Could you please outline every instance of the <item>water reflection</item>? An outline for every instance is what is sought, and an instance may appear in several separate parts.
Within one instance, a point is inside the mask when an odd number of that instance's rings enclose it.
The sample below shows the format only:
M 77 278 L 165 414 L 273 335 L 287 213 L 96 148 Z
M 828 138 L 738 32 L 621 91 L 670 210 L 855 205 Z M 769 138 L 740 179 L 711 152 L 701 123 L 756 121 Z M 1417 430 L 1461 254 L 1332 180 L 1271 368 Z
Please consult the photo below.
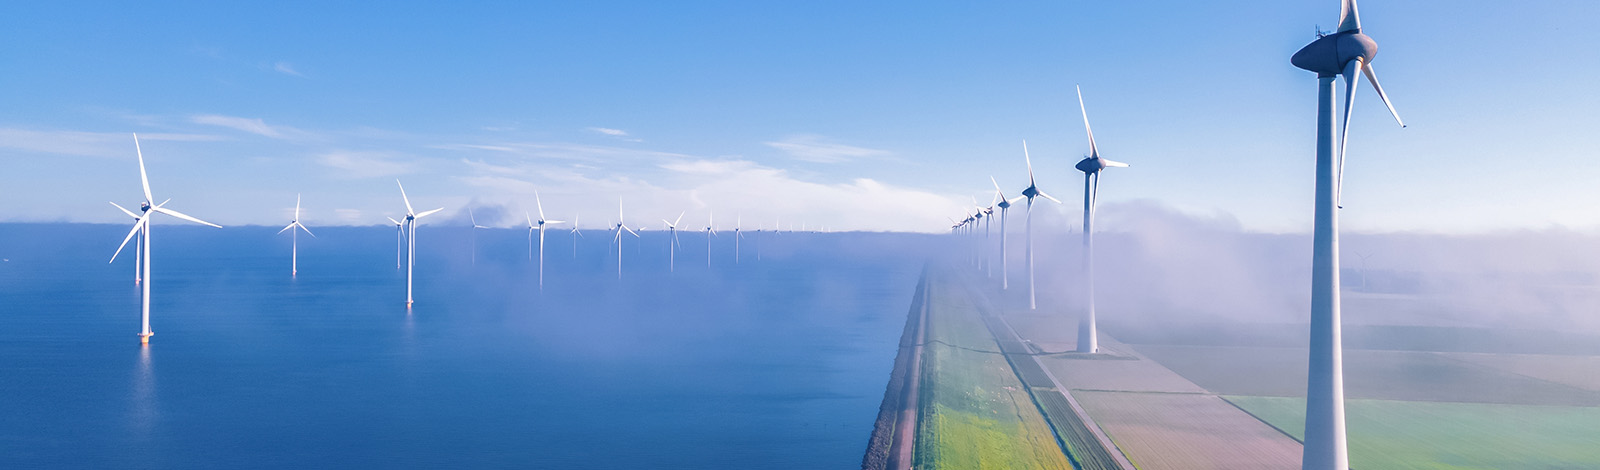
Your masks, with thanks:
M 152 362 L 152 348 L 147 345 L 142 345 L 139 349 L 136 366 L 133 375 L 134 380 L 133 387 L 131 414 L 131 422 L 134 432 L 142 438 L 148 437 L 153 429 L 158 416 L 156 391 Z

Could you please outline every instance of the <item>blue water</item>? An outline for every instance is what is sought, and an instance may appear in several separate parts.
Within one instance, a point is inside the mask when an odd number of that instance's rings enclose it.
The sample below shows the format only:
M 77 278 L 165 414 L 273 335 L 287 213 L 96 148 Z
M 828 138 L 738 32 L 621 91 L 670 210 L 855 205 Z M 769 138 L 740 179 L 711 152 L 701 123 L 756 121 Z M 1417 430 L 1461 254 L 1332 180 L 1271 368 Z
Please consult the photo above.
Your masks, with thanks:
M 300 276 L 290 279 L 287 236 L 262 227 L 216 229 L 159 223 L 155 228 L 151 346 L 139 346 L 139 297 L 130 257 L 106 264 L 126 226 L 0 223 L 0 371 L 0 467 L 108 468 L 287 467 L 760 468 L 844 468 L 858 465 L 883 392 L 915 283 L 933 239 L 914 235 L 844 234 L 758 234 L 743 245 L 741 264 L 734 265 L 731 239 L 717 238 L 708 269 L 703 235 L 684 234 L 676 272 L 668 272 L 665 233 L 624 241 L 622 280 L 605 232 L 586 232 L 575 257 L 566 231 L 548 233 L 545 288 L 539 292 L 524 230 L 487 230 L 476 234 L 476 261 L 468 229 L 421 227 L 414 309 L 404 307 L 404 273 L 396 269 L 393 228 L 314 228 L 320 238 L 300 237 Z

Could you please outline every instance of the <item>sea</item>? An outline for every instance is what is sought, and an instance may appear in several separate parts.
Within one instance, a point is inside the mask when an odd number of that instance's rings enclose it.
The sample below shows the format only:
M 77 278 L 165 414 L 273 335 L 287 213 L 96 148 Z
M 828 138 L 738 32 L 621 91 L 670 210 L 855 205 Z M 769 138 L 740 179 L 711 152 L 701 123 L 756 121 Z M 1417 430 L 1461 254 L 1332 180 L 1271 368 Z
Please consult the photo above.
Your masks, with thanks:
M 141 286 L 136 285 L 132 245 L 108 262 L 131 226 L 84 224 L 0 224 L 0 468 L 505 468 L 596 469 L 846 468 L 858 466 L 880 404 L 918 276 L 939 239 L 920 234 L 744 232 L 736 250 L 733 233 L 679 232 L 623 233 L 619 277 L 617 239 L 606 230 L 546 232 L 543 288 L 528 231 L 423 225 L 418 231 L 413 307 L 405 307 L 405 271 L 398 267 L 395 227 L 315 227 L 298 238 L 298 275 L 291 276 L 291 238 L 276 227 L 202 228 L 164 217 L 154 223 L 150 345 L 139 345 Z

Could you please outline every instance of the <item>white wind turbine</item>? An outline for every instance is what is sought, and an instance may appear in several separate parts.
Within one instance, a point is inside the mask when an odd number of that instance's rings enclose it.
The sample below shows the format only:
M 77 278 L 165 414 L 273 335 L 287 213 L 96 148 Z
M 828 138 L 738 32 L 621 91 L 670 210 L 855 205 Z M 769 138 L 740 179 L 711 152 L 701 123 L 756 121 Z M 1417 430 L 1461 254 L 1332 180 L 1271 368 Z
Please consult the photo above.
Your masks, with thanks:
M 413 305 L 413 283 L 417 226 L 418 220 L 423 217 L 442 211 L 442 208 L 416 213 L 410 203 L 403 189 L 403 185 L 397 179 L 397 184 L 400 188 L 407 212 L 405 220 L 408 234 L 407 241 L 407 297 L 406 304 L 408 309 Z
M 734 232 L 735 245 L 736 249 L 735 253 L 736 264 L 739 264 L 740 260 L 740 241 L 744 236 L 741 229 L 742 221 L 742 215 L 736 215 L 736 226 Z
M 711 268 L 712 237 L 717 235 L 716 231 L 714 228 L 714 212 L 710 212 L 708 215 L 708 224 L 705 230 L 706 234 L 707 258 L 707 266 Z
M 678 234 L 678 225 L 686 212 L 681 212 L 679 217 L 675 221 L 669 222 L 665 219 L 662 219 L 663 223 L 670 232 L 669 255 L 669 271 L 675 271 L 675 249 L 680 246 Z
M 472 208 L 469 207 L 469 217 L 472 224 L 470 237 L 471 241 L 471 261 L 473 265 L 475 265 L 476 253 L 476 232 L 480 229 L 487 229 L 490 227 L 479 225 L 476 221 Z
M 540 217 L 537 221 L 539 244 L 539 286 L 542 291 L 544 267 L 544 254 L 545 226 L 564 222 L 557 220 L 547 220 L 542 209 L 542 202 L 536 190 L 536 205 L 537 209 L 540 213 Z M 536 223 L 530 219 L 530 227 Z M 532 229 L 530 228 L 530 234 L 532 234 Z
M 298 228 L 315 237 L 313 233 L 299 221 L 300 207 L 300 195 L 297 194 L 297 201 L 293 220 L 288 225 L 278 232 L 279 235 L 285 231 L 291 231 L 292 237 L 292 260 L 291 277 L 297 276 L 297 234 L 299 230 L 292 231 L 293 229 Z
M 1034 271 L 1033 245 L 1031 235 L 1031 208 L 1035 197 L 1041 197 L 1058 203 L 1062 202 L 1044 193 L 1037 188 L 1031 166 L 1031 158 L 1028 153 L 1026 142 L 1023 143 L 1029 178 L 1029 186 L 1023 190 L 1022 194 L 1027 200 L 1025 223 L 1026 262 L 1029 280 L 1029 301 L 1030 309 L 1036 309 L 1036 289 Z
M 1008 289 L 1008 263 L 1007 246 L 1006 223 L 1006 215 L 1008 210 L 1016 200 L 1025 199 L 1024 195 L 1013 199 L 1006 199 L 996 180 L 991 175 L 991 181 L 995 188 L 996 192 L 995 198 L 998 202 L 995 205 L 1000 208 L 1001 213 L 1000 218 L 1000 256 L 1002 263 L 1002 289 Z
M 136 246 L 135 261 L 135 280 L 137 285 L 142 282 L 142 239 L 143 235 L 142 229 L 138 235 L 139 239 L 135 241 Z M 119 205 L 114 202 L 110 203 L 133 219 L 137 225 L 141 217 L 135 214 Z M 144 212 L 148 212 L 148 204 L 142 204 L 142 208 Z
M 582 233 L 577 224 L 578 217 L 576 213 L 572 222 L 573 225 L 570 231 L 569 237 L 572 239 L 573 247 L 573 258 L 577 259 L 577 239 L 582 237 Z
M 1100 175 L 1106 167 L 1128 167 L 1128 164 L 1109 160 L 1100 157 L 1087 117 L 1080 87 L 1078 92 L 1091 154 L 1076 164 L 1075 168 L 1085 173 L 1083 221 L 1083 267 L 1085 275 L 1085 288 L 1087 303 L 1087 310 L 1080 320 L 1077 343 L 1077 351 L 1081 353 L 1094 353 L 1098 351 L 1096 325 L 1094 260 L 1093 239 L 1093 219 Z
M 1339 266 L 1338 217 L 1349 120 L 1359 73 L 1366 77 L 1396 120 L 1404 126 L 1382 89 L 1371 64 L 1377 52 L 1376 42 L 1362 32 L 1355 0 L 1342 0 L 1339 27 L 1335 34 L 1323 35 L 1294 54 L 1290 63 L 1318 74 L 1318 98 L 1312 289 L 1307 399 L 1302 468 L 1310 470 L 1348 469 L 1348 460 L 1343 397 L 1341 309 Z M 1345 101 L 1337 156 L 1334 144 L 1334 84 L 1341 75 L 1345 81 Z
M 142 344 L 148 344 L 152 332 L 149 325 L 151 288 L 152 283 L 150 263 L 152 258 L 150 240 L 151 226 L 150 219 L 154 211 L 185 220 L 219 228 L 222 227 L 163 207 L 169 200 L 155 205 L 142 156 L 142 151 L 135 133 L 134 137 L 140 170 L 141 183 L 145 200 L 141 205 L 144 214 L 136 218 L 135 224 L 111 259 L 113 263 L 118 254 L 135 235 L 142 234 L 143 267 L 142 322 L 140 335 Z
M 621 234 L 625 231 L 633 235 L 637 238 L 641 238 L 638 233 L 625 225 L 621 200 L 619 198 L 619 218 L 615 228 L 616 233 L 614 238 L 614 242 L 617 246 L 618 266 L 618 276 L 620 280 L 622 276 L 622 255 L 623 251 Z
M 978 250 L 982 261 L 983 267 L 986 272 L 986 277 L 992 278 L 993 270 L 993 260 L 987 254 L 986 246 L 990 238 L 991 228 L 994 210 L 994 201 L 992 200 L 991 205 L 987 207 L 977 206 L 977 201 L 974 195 L 973 200 L 984 223 L 984 239 L 983 248 Z
M 404 230 L 405 224 L 390 217 L 387 218 L 397 227 L 397 270 L 402 267 L 402 257 L 404 250 Z

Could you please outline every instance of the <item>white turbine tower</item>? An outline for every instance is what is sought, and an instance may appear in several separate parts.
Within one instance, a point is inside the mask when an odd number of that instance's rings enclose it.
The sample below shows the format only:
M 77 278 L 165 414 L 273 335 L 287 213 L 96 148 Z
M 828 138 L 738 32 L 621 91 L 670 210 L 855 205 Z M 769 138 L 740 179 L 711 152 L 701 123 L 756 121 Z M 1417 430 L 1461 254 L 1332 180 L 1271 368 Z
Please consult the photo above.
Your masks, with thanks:
M 1087 303 L 1087 310 L 1080 320 L 1077 342 L 1077 351 L 1081 353 L 1094 353 L 1098 352 L 1096 322 L 1094 258 L 1093 241 L 1093 219 L 1097 198 L 1098 184 L 1102 170 L 1109 167 L 1128 167 L 1128 164 L 1100 158 L 1088 119 L 1080 88 L 1078 94 L 1091 154 L 1076 164 L 1075 168 L 1085 173 L 1083 221 L 1083 267 L 1085 275 L 1085 291 Z
M 538 235 L 539 241 L 539 264 L 538 268 L 539 274 L 539 285 L 542 292 L 543 283 L 544 261 L 545 229 L 547 225 L 565 222 L 557 220 L 547 220 L 542 208 L 542 202 L 536 190 L 536 206 L 541 218 L 537 220 Z M 530 226 L 535 222 L 530 220 Z
M 479 225 L 476 221 L 472 208 L 469 207 L 469 217 L 472 224 L 470 240 L 471 238 L 471 261 L 473 265 L 475 265 L 476 253 L 476 232 L 480 229 L 487 229 L 490 227 Z
M 616 233 L 614 238 L 614 242 L 617 246 L 618 266 L 618 276 L 620 280 L 622 276 L 622 257 L 623 251 L 621 234 L 625 231 L 633 235 L 637 238 L 641 238 L 638 233 L 625 225 L 621 200 L 619 198 L 619 217 L 618 222 L 615 228 Z
M 1348 466 L 1343 396 L 1338 226 L 1338 213 L 1349 120 L 1359 73 L 1366 77 L 1396 120 L 1404 125 L 1380 86 L 1371 64 L 1377 52 L 1376 41 L 1362 33 L 1355 0 L 1342 0 L 1339 28 L 1333 35 L 1323 35 L 1294 54 L 1291 59 L 1292 65 L 1318 74 L 1318 101 L 1312 291 L 1307 399 L 1302 468 L 1309 470 L 1346 470 Z M 1344 110 L 1337 156 L 1334 144 L 1334 84 L 1341 75 L 1345 81 Z
M 141 229 L 138 235 L 139 239 L 135 240 L 136 247 L 135 258 L 135 281 L 138 286 L 142 281 L 142 244 L 143 232 Z M 138 224 L 140 220 L 140 215 L 137 215 L 111 201 L 112 205 L 134 219 L 135 223 Z M 142 205 L 144 212 L 148 212 L 148 204 Z
M 1034 265 L 1033 246 L 1031 234 L 1031 208 L 1035 197 L 1041 197 L 1058 203 L 1062 202 L 1044 193 L 1037 188 L 1031 166 L 1031 158 L 1028 153 L 1026 142 L 1024 140 L 1023 144 L 1029 179 L 1029 186 L 1023 190 L 1022 194 L 1027 200 L 1025 223 L 1026 262 L 1029 281 L 1029 301 L 1030 309 L 1036 309 L 1036 289 L 1034 271 Z
M 423 217 L 442 211 L 442 208 L 416 213 L 410 203 L 403 189 L 403 185 L 397 179 L 397 184 L 400 188 L 406 207 L 407 215 L 405 219 L 408 234 L 407 241 L 407 295 L 406 304 L 408 309 L 413 305 L 413 283 L 417 226 L 418 220 Z
M 152 283 L 150 263 L 152 258 L 150 250 L 151 216 L 156 212 L 165 214 L 184 220 L 220 228 L 222 227 L 163 207 L 170 199 L 159 204 L 154 202 L 136 133 L 134 137 L 140 170 L 141 183 L 145 200 L 141 205 L 143 214 L 137 218 L 133 227 L 111 259 L 112 263 L 120 252 L 135 235 L 142 234 L 143 266 L 142 321 L 140 336 L 142 344 L 148 344 L 152 332 L 149 325 L 151 288 Z
M 736 247 L 735 254 L 736 264 L 739 264 L 740 260 L 740 240 L 745 237 L 742 233 L 742 215 L 736 215 L 736 226 L 734 231 L 735 247 Z
M 681 212 L 679 217 L 675 221 L 669 222 L 665 219 L 661 219 L 670 232 L 669 255 L 669 271 L 675 271 L 675 249 L 680 246 L 678 234 L 678 225 L 686 212 Z
M 708 268 L 711 267 L 712 237 L 717 235 L 717 234 L 714 228 L 714 212 L 710 212 L 708 215 L 708 224 L 705 230 L 706 234 L 707 258 L 707 264 Z
M 297 194 L 297 201 L 293 220 L 288 225 L 278 232 L 279 235 L 285 231 L 291 231 L 292 239 L 292 258 L 291 277 L 297 276 L 297 233 L 302 230 L 314 237 L 316 236 L 299 221 L 300 207 L 300 195 Z M 300 230 L 292 230 L 296 228 Z
M 388 218 L 397 228 L 397 262 L 396 266 L 398 271 L 402 266 L 402 257 L 404 250 L 404 230 L 405 224 L 390 217 Z
M 1008 265 L 1006 219 L 1006 215 L 1008 210 L 1016 200 L 1024 199 L 1023 195 L 1012 199 L 1005 198 L 1003 192 L 995 179 L 991 175 L 991 181 L 995 188 L 996 192 L 996 200 L 998 201 L 995 205 L 1000 208 L 1001 213 L 1000 218 L 1000 256 L 1002 263 L 1002 289 L 1008 289 Z

